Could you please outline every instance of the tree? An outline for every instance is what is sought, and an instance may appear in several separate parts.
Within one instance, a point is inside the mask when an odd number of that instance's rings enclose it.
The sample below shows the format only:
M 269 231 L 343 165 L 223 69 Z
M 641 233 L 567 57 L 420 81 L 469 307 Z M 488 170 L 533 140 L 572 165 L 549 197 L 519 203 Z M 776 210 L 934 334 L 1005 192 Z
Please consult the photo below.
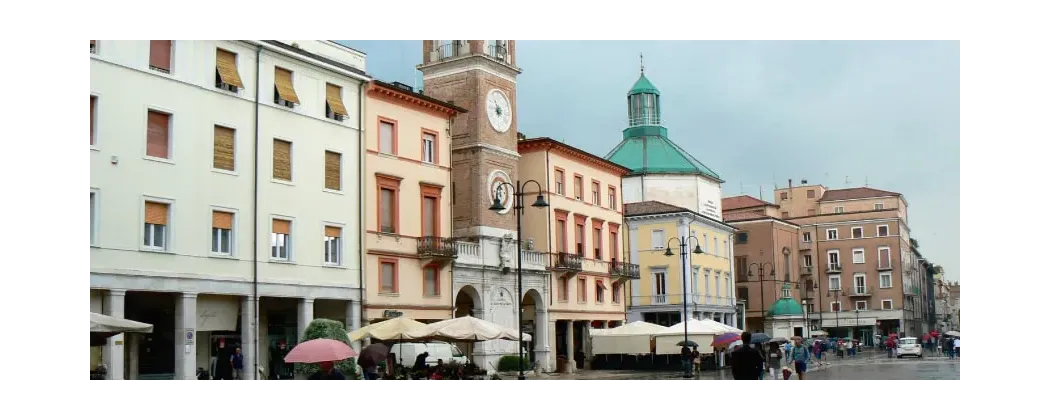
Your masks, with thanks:
M 305 331 L 304 336 L 300 342 L 321 338 L 331 339 L 343 342 L 349 346 L 351 344 L 347 332 L 341 322 L 329 319 L 318 318 L 311 321 Z M 357 369 L 356 362 L 356 358 L 350 358 L 336 363 L 336 368 L 345 375 L 347 379 L 360 379 L 360 374 Z M 307 376 L 312 375 L 320 370 L 319 366 L 315 364 L 295 363 L 295 369 L 296 373 Z
M 912 248 L 918 249 L 919 247 L 919 242 L 914 238 L 910 238 L 910 243 Z

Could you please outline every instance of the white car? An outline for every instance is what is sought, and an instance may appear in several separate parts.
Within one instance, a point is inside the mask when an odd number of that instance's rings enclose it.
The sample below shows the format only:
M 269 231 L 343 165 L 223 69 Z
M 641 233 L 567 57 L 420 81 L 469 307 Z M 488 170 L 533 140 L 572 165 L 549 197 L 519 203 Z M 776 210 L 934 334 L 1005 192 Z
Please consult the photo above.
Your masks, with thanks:
M 907 355 L 919 357 L 919 358 L 923 357 L 923 349 L 921 343 L 919 343 L 917 338 L 913 337 L 907 337 L 905 338 L 900 338 L 898 344 L 897 353 L 897 357 L 900 358 Z

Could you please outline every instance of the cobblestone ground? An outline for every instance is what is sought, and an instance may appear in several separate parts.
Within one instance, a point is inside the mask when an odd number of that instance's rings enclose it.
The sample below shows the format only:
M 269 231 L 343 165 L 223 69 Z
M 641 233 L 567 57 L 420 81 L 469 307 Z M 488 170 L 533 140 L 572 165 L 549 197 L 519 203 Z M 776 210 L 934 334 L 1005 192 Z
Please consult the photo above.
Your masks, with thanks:
M 922 358 L 888 358 L 884 352 L 869 351 L 852 358 L 841 358 L 834 356 L 825 359 L 827 364 L 819 365 L 811 362 L 805 379 L 812 380 L 960 380 L 960 359 L 951 360 L 943 356 L 929 354 Z M 598 371 L 581 371 L 576 374 L 553 374 L 536 376 L 530 375 L 529 379 L 550 380 L 687 380 L 678 372 L 648 372 L 600 370 Z M 703 372 L 690 380 L 732 380 L 729 370 Z M 767 376 L 766 380 L 773 380 Z

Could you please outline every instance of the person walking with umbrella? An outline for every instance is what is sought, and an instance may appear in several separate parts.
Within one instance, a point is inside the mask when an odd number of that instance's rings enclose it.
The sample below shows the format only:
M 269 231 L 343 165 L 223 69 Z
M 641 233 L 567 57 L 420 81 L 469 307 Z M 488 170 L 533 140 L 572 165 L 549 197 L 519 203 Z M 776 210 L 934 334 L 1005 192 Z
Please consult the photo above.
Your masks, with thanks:
M 751 345 L 751 333 L 746 331 L 742 333 L 740 338 L 742 345 L 733 351 L 731 361 L 731 369 L 734 380 L 756 380 L 760 379 L 760 375 L 763 368 L 763 362 L 761 353 Z
M 334 367 L 334 362 L 341 361 L 357 355 L 347 344 L 336 340 L 321 338 L 302 342 L 293 348 L 284 358 L 285 363 L 319 363 L 320 370 L 309 377 L 308 380 L 346 380 L 345 375 Z
M 376 380 L 379 378 L 378 371 L 378 364 L 386 360 L 389 354 L 389 347 L 381 343 L 375 343 L 363 348 L 358 358 L 358 365 L 362 367 L 365 380 Z
M 771 376 L 773 380 L 777 379 L 781 369 L 783 355 L 778 342 L 770 342 L 768 346 L 769 347 L 768 356 L 768 364 L 771 371 Z

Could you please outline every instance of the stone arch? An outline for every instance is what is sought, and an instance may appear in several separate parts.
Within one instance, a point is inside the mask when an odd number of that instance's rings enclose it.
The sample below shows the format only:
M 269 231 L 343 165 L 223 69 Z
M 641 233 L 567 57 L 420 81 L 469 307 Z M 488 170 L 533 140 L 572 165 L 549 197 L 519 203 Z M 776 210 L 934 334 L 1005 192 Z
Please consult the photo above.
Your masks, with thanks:
M 463 285 L 458 288 L 456 292 L 453 304 L 454 310 L 454 317 L 459 317 L 467 315 L 476 316 L 475 313 L 483 308 L 483 303 L 481 295 L 475 287 L 471 285 Z

